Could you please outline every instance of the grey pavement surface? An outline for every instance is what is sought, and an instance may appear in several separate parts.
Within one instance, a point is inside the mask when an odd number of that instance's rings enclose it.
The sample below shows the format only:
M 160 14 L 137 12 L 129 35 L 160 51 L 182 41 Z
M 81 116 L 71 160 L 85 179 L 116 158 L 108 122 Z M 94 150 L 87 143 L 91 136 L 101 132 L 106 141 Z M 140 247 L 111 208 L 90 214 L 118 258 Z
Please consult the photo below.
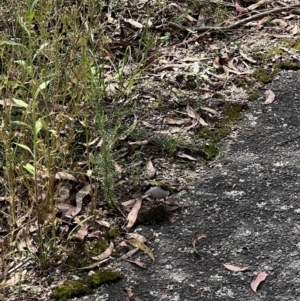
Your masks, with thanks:
M 182 212 L 182 217 L 173 224 L 168 222 L 150 227 L 137 228 L 137 232 L 147 236 L 157 235 L 149 245 L 157 260 L 153 263 L 142 253 L 136 258 L 148 263 L 145 271 L 126 262 L 119 262 L 112 264 L 126 275 L 126 280 L 107 286 L 103 286 L 95 294 L 72 300 L 119 301 L 129 300 L 124 289 L 131 286 L 136 301 L 158 301 L 166 293 L 165 300 L 176 301 L 212 300 L 216 301 L 235 300 L 300 300 L 300 204 L 299 200 L 300 180 L 299 166 L 300 160 L 300 72 L 284 71 L 273 83 L 267 86 L 277 95 L 275 101 L 268 105 L 263 104 L 262 99 L 250 105 L 250 109 L 245 112 L 243 120 L 240 124 L 236 141 L 225 143 L 223 156 L 220 160 L 222 168 L 216 168 L 200 173 L 199 178 L 188 191 L 179 193 L 178 199 L 187 205 Z M 249 286 L 258 273 L 263 271 L 268 274 L 266 281 L 262 283 L 255 294 Z M 207 232 L 207 237 L 198 241 L 196 246 L 201 256 L 194 253 L 191 242 L 193 235 L 198 232 Z M 235 273 L 224 269 L 224 262 L 242 267 L 251 266 L 249 271 Z M 209 288 L 210 292 L 204 289 Z

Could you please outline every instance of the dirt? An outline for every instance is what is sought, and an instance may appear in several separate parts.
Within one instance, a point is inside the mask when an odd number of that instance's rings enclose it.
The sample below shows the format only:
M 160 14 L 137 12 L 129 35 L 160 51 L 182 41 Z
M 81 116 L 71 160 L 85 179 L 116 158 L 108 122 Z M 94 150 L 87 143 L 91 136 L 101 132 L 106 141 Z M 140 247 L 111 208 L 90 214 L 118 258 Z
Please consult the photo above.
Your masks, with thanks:
M 129 300 L 125 288 L 131 287 L 136 301 L 169 300 L 212 300 L 216 301 L 233 300 L 300 300 L 299 251 L 300 245 L 299 236 L 300 232 L 299 177 L 300 154 L 299 150 L 300 72 L 285 71 L 268 86 L 277 96 L 272 104 L 265 105 L 262 97 L 256 102 L 252 103 L 245 113 L 237 131 L 236 141 L 224 140 L 223 154 L 215 168 L 198 171 L 199 179 L 192 184 L 187 191 L 183 191 L 175 198 L 186 206 L 182 211 L 182 216 L 173 223 L 167 222 L 159 225 L 138 227 L 135 232 L 155 238 L 148 244 L 157 259 L 153 263 L 147 256 L 140 253 L 133 259 L 147 262 L 147 269 L 142 269 L 124 261 L 114 262 L 113 266 L 121 270 L 126 275 L 126 279 L 111 286 L 103 287 L 93 295 L 72 300 Z M 269 276 L 260 285 L 256 293 L 251 290 L 250 284 L 260 272 L 266 272 Z M 250 270 L 236 273 L 225 269 L 225 263 L 241 267 L 250 266 Z M 203 232 L 207 236 L 196 242 L 197 253 L 193 248 L 192 239 L 195 234 Z

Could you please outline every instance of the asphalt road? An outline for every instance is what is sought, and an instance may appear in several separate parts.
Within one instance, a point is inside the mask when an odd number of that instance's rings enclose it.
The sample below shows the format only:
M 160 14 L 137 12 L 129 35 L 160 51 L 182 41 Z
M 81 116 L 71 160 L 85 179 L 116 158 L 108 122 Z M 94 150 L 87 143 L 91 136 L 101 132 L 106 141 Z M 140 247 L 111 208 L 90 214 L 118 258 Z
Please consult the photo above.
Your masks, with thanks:
M 187 190 L 176 197 L 187 206 L 182 212 L 182 217 L 172 224 L 168 222 L 157 226 L 138 228 L 136 231 L 144 235 L 157 236 L 149 245 L 157 260 L 153 262 L 141 253 L 136 259 L 147 263 L 147 269 L 141 269 L 125 262 L 119 262 L 112 264 L 121 270 L 127 276 L 125 280 L 112 285 L 103 287 L 93 295 L 72 300 L 119 300 L 129 300 L 124 287 L 131 287 L 137 301 L 168 300 L 192 301 L 197 300 L 212 300 L 216 301 L 235 300 L 279 300 L 300 301 L 300 203 L 299 199 L 300 181 L 299 171 L 300 163 L 300 72 L 284 71 L 269 87 L 277 96 L 272 104 L 265 105 L 262 98 L 254 103 L 250 104 L 250 109 L 246 111 L 237 131 L 236 141 L 229 140 L 225 141 L 223 155 L 219 161 L 223 167 L 199 171 L 199 179 Z M 269 275 L 255 293 L 251 289 L 250 284 L 261 271 Z M 250 266 L 250 270 L 236 273 L 223 268 L 225 263 L 241 267 Z M 207 236 L 195 243 L 199 254 L 195 253 L 191 242 L 194 233 L 205 232 Z

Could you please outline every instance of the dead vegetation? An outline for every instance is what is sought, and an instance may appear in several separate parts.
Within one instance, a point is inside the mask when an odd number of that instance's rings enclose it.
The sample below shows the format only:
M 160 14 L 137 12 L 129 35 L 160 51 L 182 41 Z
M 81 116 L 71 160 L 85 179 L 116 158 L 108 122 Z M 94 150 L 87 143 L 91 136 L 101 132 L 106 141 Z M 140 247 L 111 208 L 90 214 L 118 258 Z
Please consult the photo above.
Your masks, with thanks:
M 140 249 L 154 261 L 154 254 L 146 244 L 146 238 L 124 236 L 136 223 L 177 219 L 181 204 L 174 201 L 166 204 L 145 203 L 140 191 L 143 185 L 151 179 L 157 179 L 169 183 L 179 191 L 187 186 L 206 165 L 214 166 L 214 162 L 220 155 L 222 138 L 233 139 L 237 124 L 251 96 L 252 101 L 262 95 L 262 84 L 271 81 L 281 69 L 299 69 L 299 5 L 294 1 L 284 7 L 280 1 L 242 1 L 238 4 L 227 1 L 183 1 L 179 4 L 171 1 L 34 1 L 26 3 L 12 0 L 2 2 L 0 23 L 1 111 L 0 145 L 1 163 L 0 234 L 2 297 L 6 300 L 29 300 L 29 295 L 49 301 L 53 288 L 67 280 L 75 273 L 80 276 L 87 271 L 92 271 L 129 251 L 127 259 Z M 85 293 L 103 282 L 97 280 L 97 285 L 89 285 L 83 289 Z M 132 260 L 133 264 L 145 267 L 144 263 Z

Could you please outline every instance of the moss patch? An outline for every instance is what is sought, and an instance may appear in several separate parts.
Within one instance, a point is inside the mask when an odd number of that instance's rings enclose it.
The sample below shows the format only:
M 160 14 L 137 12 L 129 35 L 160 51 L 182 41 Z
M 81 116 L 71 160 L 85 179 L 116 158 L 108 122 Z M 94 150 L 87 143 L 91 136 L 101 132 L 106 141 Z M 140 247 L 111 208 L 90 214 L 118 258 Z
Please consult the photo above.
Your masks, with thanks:
M 259 97 L 258 91 L 254 90 L 256 91 L 252 91 L 248 96 L 248 101 L 254 101 L 258 99 Z
M 96 288 L 106 283 L 110 283 L 119 280 L 123 278 L 123 276 L 121 273 L 108 269 L 101 269 L 94 274 L 90 276 L 85 277 L 79 280 L 75 280 L 69 281 L 64 284 L 59 286 L 53 291 L 52 296 L 53 300 L 62 301 L 67 300 L 71 298 L 78 297 L 91 293 Z
M 241 112 L 243 111 L 244 107 L 243 105 L 237 104 L 232 104 L 226 103 L 224 106 L 222 114 L 220 119 L 216 124 L 214 128 L 204 127 L 199 128 L 197 132 L 196 133 L 197 138 L 201 138 L 207 141 L 208 142 L 212 142 L 216 143 L 220 142 L 221 139 L 226 137 L 230 132 L 231 131 L 230 126 L 237 124 L 240 121 L 241 117 Z
M 90 257 L 96 256 L 102 253 L 107 249 L 108 245 L 107 241 L 103 239 L 99 239 L 98 241 L 79 241 L 73 249 L 72 253 L 68 258 L 66 263 L 70 266 L 76 268 L 80 268 L 88 266 L 94 263 L 95 261 Z
M 265 84 L 272 82 L 273 80 L 280 70 L 279 68 L 269 68 L 267 69 L 262 68 L 255 70 L 253 74 L 253 77 L 257 80 Z

